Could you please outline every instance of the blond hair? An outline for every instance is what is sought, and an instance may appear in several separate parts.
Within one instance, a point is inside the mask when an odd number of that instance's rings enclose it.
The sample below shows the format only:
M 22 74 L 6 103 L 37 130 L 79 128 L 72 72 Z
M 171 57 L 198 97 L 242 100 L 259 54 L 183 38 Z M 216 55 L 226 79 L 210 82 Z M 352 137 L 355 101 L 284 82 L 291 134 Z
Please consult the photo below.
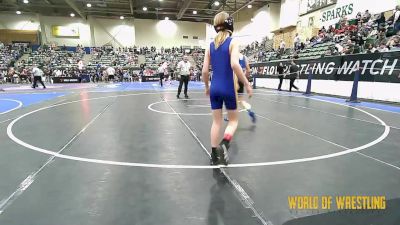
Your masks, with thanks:
M 220 30 L 217 34 L 214 40 L 215 49 L 216 49 L 227 39 L 230 34 L 230 31 L 226 30 Z M 226 19 L 229 18 L 229 14 L 227 12 L 223 11 L 219 13 L 214 17 L 214 26 L 217 26 L 223 24 Z

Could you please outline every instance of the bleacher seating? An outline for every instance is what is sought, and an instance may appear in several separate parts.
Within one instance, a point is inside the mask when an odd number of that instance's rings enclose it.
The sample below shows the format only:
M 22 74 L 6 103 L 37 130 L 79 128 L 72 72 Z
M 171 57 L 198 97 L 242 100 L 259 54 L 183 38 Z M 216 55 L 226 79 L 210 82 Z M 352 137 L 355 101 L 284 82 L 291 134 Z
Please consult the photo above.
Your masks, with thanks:
M 135 50 L 131 48 L 114 48 L 111 47 L 107 48 L 93 48 L 92 51 L 92 57 L 89 62 L 88 67 L 90 68 L 94 68 L 98 66 L 96 65 L 100 65 L 104 67 L 113 66 L 117 66 L 125 68 L 139 67 L 138 62 L 138 54 L 136 54 Z

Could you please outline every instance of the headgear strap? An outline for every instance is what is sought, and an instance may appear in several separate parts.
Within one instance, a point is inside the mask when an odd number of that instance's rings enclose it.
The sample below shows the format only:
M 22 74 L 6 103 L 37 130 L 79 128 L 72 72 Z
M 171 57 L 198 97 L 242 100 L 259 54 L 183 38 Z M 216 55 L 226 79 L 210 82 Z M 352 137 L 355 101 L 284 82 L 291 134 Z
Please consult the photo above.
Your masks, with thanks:
M 234 30 L 234 26 L 233 25 L 234 21 L 232 17 L 228 17 L 224 22 L 223 24 L 219 24 L 215 26 L 214 27 L 215 31 L 218 33 L 220 31 L 222 31 L 227 30 L 230 34 L 231 36 Z

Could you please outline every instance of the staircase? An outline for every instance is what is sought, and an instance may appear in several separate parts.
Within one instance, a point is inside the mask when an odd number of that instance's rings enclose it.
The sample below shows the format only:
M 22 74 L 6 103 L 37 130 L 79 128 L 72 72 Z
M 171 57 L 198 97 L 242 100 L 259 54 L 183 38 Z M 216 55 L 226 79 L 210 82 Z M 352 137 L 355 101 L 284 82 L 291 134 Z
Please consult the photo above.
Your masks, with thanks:
M 92 57 L 92 54 L 85 54 L 82 59 L 82 60 L 84 64 L 84 65 L 88 65 Z
M 272 50 L 273 48 L 273 40 L 268 40 L 266 41 L 265 42 L 265 50 L 268 52 Z
M 22 55 L 16 62 L 16 64 L 22 61 L 22 60 L 26 60 L 25 61 L 29 58 L 29 54 L 26 53 Z
M 145 56 L 143 55 L 138 55 L 138 64 L 141 65 L 139 64 L 144 64 L 145 62 Z

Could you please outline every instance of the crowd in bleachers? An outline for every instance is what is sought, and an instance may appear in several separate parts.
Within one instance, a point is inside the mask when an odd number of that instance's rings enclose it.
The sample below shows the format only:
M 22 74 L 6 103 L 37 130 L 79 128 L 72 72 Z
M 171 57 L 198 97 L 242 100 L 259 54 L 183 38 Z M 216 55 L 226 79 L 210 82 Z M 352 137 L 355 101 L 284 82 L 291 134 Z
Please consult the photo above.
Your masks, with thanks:
M 277 49 L 266 49 L 265 45 L 261 43 L 255 42 L 247 46 L 244 50 L 245 54 L 248 55 L 253 62 L 260 62 L 278 59 L 301 58 L 305 59 L 310 58 L 316 58 L 333 55 L 340 55 L 364 53 L 370 53 L 392 51 L 400 50 L 400 6 L 397 6 L 393 13 L 389 18 L 385 18 L 384 12 L 373 15 L 367 9 L 364 13 L 358 12 L 356 17 L 350 19 L 343 15 L 335 26 L 329 26 L 328 28 L 322 27 L 319 31 L 317 35 L 302 41 L 298 34 L 294 37 L 293 46 L 288 46 L 282 39 Z
M 156 68 L 160 63 L 167 62 L 172 66 L 176 65 L 179 61 L 181 61 L 184 54 L 184 51 L 179 48 L 175 48 L 167 49 L 162 48 L 158 51 L 154 51 L 148 52 L 145 54 L 145 67 Z
M 111 67 L 115 69 L 115 79 L 120 81 L 124 80 L 131 81 L 137 80 L 138 76 L 139 65 L 138 60 L 138 54 L 142 51 L 136 47 L 115 48 L 112 46 L 104 46 L 100 47 L 92 48 L 91 51 L 92 57 L 89 62 L 86 68 L 86 73 L 90 76 L 92 81 L 107 81 L 108 75 L 107 77 L 106 72 L 107 68 Z
M 84 75 L 90 76 L 92 81 L 107 81 L 107 68 L 111 67 L 115 68 L 115 79 L 121 81 L 136 81 L 142 76 L 149 76 L 156 75 L 156 70 L 161 66 L 166 66 L 172 78 L 174 74 L 175 67 L 185 54 L 190 53 L 194 62 L 193 68 L 194 74 L 200 74 L 204 57 L 204 49 L 194 49 L 189 50 L 184 47 L 163 48 L 159 49 L 155 47 L 134 47 L 116 48 L 109 46 L 91 48 L 92 57 L 88 65 L 84 66 L 83 61 L 85 51 L 83 47 L 78 45 L 75 51 L 68 51 L 65 46 L 60 47 L 43 45 L 22 60 L 18 60 L 24 52 L 24 47 L 19 45 L 5 45 L 0 42 L 0 81 L 18 82 L 30 82 L 32 66 L 42 65 L 46 80 L 50 81 L 51 77 L 61 76 L 66 77 L 78 77 Z M 342 16 L 337 24 L 327 27 L 322 27 L 316 35 L 303 41 L 297 33 L 294 38 L 292 46 L 288 46 L 282 39 L 277 49 L 272 48 L 272 40 L 265 39 L 251 43 L 242 49 L 242 53 L 247 56 L 251 62 L 260 62 L 278 59 L 286 59 L 295 58 L 310 59 L 333 55 L 383 52 L 400 50 L 400 6 L 397 6 L 391 17 L 385 19 L 385 12 L 373 15 L 368 11 L 358 13 L 355 18 L 348 19 L 346 16 Z M 139 55 L 144 55 L 145 62 L 139 65 Z
M 15 62 L 7 68 L 7 75 L 2 80 L 7 81 L 14 83 L 31 82 L 32 78 L 31 77 L 32 67 L 39 66 L 43 68 L 43 71 L 47 81 L 50 81 L 51 76 L 66 76 L 70 77 L 79 76 L 80 72 L 82 69 L 82 60 L 84 53 L 80 48 L 77 48 L 77 52 L 67 51 L 62 47 L 50 46 L 45 45 L 40 47 L 35 51 L 31 52 L 28 57 L 17 62 Z M 57 72 L 61 70 L 61 73 Z
M 8 76 L 12 78 L 13 74 L 10 73 L 9 68 L 13 68 L 15 65 L 18 59 L 22 56 L 24 51 L 24 47 L 19 45 L 4 45 L 1 41 L 0 44 L 0 82 L 5 82 Z
M 100 64 L 104 66 L 114 66 L 131 67 L 138 66 L 138 53 L 136 48 L 127 48 L 129 47 L 121 48 L 114 48 L 111 46 L 103 46 L 105 47 L 92 48 L 91 50 L 92 58 L 89 63 L 89 66 L 93 66 L 94 67 Z
M 155 47 L 151 47 L 149 51 L 144 51 L 145 62 L 140 65 L 141 69 L 141 75 L 146 76 L 152 76 L 157 74 L 157 70 L 160 66 L 165 67 L 166 71 L 168 72 L 167 76 L 171 78 L 175 78 L 175 72 L 178 62 L 182 61 L 183 57 L 188 51 L 183 47 L 179 47 L 165 48 L 156 49 Z

